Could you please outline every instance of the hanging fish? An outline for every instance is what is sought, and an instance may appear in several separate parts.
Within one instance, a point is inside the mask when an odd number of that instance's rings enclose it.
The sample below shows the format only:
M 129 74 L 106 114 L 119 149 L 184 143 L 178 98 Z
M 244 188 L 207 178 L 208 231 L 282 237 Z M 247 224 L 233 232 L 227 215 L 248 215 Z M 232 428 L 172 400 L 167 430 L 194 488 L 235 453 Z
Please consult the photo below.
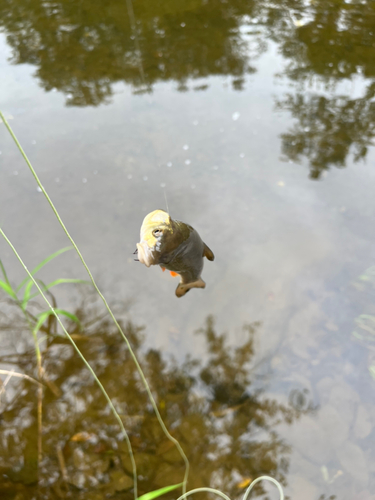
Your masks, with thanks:
M 144 219 L 141 227 L 140 236 L 140 243 L 137 243 L 137 252 L 139 261 L 149 267 L 152 265 L 160 265 L 163 271 L 167 269 L 171 272 L 172 276 L 180 275 L 180 282 L 176 289 L 176 296 L 180 297 L 184 295 L 192 288 L 205 288 L 205 282 L 201 279 L 201 274 L 203 267 L 203 257 L 207 257 L 209 261 L 214 261 L 214 254 L 202 240 L 196 230 L 189 225 L 183 222 L 171 219 L 168 213 L 163 210 L 155 210 L 147 215 Z

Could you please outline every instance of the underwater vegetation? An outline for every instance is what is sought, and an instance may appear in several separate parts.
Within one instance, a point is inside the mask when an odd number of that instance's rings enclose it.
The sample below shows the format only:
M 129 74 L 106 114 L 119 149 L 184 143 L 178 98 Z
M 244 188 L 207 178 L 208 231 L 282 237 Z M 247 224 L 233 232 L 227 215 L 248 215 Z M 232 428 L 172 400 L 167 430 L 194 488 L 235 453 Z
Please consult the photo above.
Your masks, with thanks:
M 352 333 L 353 340 L 354 339 L 368 350 L 368 370 L 371 377 L 375 379 L 375 310 L 374 306 L 375 290 L 375 266 L 371 266 L 360 275 L 354 285 L 359 291 L 366 295 L 367 299 L 367 311 L 359 315 L 355 318 L 355 328 Z

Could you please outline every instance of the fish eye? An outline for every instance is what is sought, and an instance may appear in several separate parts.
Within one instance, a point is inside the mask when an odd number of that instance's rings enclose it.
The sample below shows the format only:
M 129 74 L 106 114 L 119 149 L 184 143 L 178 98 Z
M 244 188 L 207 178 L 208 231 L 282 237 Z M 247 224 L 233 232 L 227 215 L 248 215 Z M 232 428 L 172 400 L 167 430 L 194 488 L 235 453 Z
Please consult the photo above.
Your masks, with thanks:
M 153 235 L 156 237 L 160 236 L 162 234 L 162 230 L 158 228 L 153 231 Z

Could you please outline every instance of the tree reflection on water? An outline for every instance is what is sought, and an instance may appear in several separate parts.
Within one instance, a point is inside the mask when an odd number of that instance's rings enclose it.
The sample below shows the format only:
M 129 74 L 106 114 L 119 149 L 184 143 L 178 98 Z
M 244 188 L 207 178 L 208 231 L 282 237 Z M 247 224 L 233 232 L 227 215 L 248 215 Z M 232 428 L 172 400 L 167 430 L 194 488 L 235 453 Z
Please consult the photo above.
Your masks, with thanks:
M 131 84 L 136 92 L 149 92 L 157 81 L 176 80 L 180 90 L 185 90 L 187 78 L 202 78 L 212 75 L 233 75 L 235 88 L 240 88 L 243 75 L 254 70 L 249 66 L 247 45 L 242 39 L 239 29 L 243 15 L 252 13 L 254 3 L 241 1 L 231 2 L 231 6 L 221 2 L 205 3 L 198 0 L 190 0 L 182 5 L 167 1 L 157 4 L 148 0 L 143 0 L 133 5 L 131 1 L 113 1 L 109 3 L 103 0 L 75 2 L 47 2 L 23 0 L 14 0 L 0 4 L 0 24 L 6 29 L 8 42 L 13 49 L 13 63 L 31 63 L 38 67 L 37 75 L 43 87 L 47 90 L 55 88 L 64 92 L 68 97 L 67 104 L 80 106 L 97 105 L 105 101 L 112 93 L 112 84 L 121 80 Z
M 221 488 L 234 498 L 239 496 L 247 480 L 267 473 L 285 484 L 290 450 L 276 432 L 275 425 L 279 422 L 293 423 L 301 415 L 314 411 L 304 394 L 291 394 L 290 404 L 284 404 L 264 396 L 261 386 L 252 367 L 254 355 L 254 338 L 260 325 L 255 323 L 244 327 L 246 342 L 236 347 L 228 346 L 225 334 L 218 334 L 212 318 L 208 317 L 205 326 L 197 333 L 205 338 L 206 351 L 201 360 L 187 357 L 181 362 L 165 359 L 159 350 L 146 348 L 141 328 L 128 321 L 123 326 L 149 381 L 164 420 L 175 438 L 179 440 L 191 463 L 189 487 L 210 486 Z M 30 499 L 38 493 L 40 498 L 75 498 L 79 499 L 132 498 L 132 472 L 125 442 L 100 390 L 69 343 L 60 335 L 48 338 L 43 354 L 47 385 L 43 400 L 43 458 L 38 468 L 37 447 L 37 388 L 27 380 L 13 379 L 1 400 L 0 491 L 2 499 Z M 112 323 L 99 315 L 93 304 L 80 308 L 76 313 L 85 325 L 83 331 L 70 330 L 84 355 L 88 359 L 116 406 L 128 431 L 138 467 L 140 493 L 182 481 L 184 465 L 175 447 L 165 436 L 156 419 L 132 360 Z M 35 355 L 24 344 L 24 352 L 8 352 L 0 360 L 31 376 L 36 370 Z
M 355 162 L 365 158 L 375 135 L 375 104 L 374 99 L 375 77 L 375 3 L 370 1 L 325 1 L 319 0 L 306 6 L 303 2 L 286 1 L 287 15 L 281 16 L 270 26 L 273 39 L 277 42 L 284 57 L 289 62 L 282 75 L 298 85 L 295 94 L 288 94 L 277 102 L 277 107 L 290 112 L 295 121 L 295 125 L 288 133 L 282 134 L 282 150 L 288 159 L 299 161 L 304 155 L 309 161 L 311 178 L 316 179 L 320 177 L 322 172 L 332 166 L 344 167 L 350 154 Z M 363 89 L 361 97 L 351 97 L 354 82 L 359 79 L 358 86 Z M 351 82 L 350 88 L 342 86 Z
M 75 1 L 5 0 L 0 3 L 0 24 L 12 49 L 12 62 L 34 64 L 37 68 L 36 75 L 45 90 L 56 89 L 65 93 L 69 106 L 95 106 L 109 101 L 113 91 L 113 84 L 120 81 L 130 84 L 136 93 L 151 92 L 156 82 L 175 81 L 179 91 L 207 89 L 209 82 L 201 81 L 194 86 L 194 80 L 216 75 L 229 75 L 234 89 L 245 89 L 246 74 L 256 72 L 256 58 L 266 50 L 269 39 L 275 42 L 286 63 L 281 76 L 298 86 L 296 94 L 279 101 L 279 107 L 291 113 L 296 120 L 295 128 L 281 136 L 283 153 L 291 160 L 309 159 L 312 178 L 319 178 L 322 172 L 331 166 L 344 166 L 351 151 L 354 161 L 365 158 L 374 135 L 375 124 L 373 94 L 375 71 L 375 7 L 372 1 L 319 0 L 307 3 L 300 0 L 280 0 L 276 2 L 237 0 L 228 2 L 220 0 L 191 0 L 181 3 L 164 0 L 158 3 L 148 0 L 118 0 Z M 351 90 L 341 88 L 339 83 L 361 77 L 366 89 L 361 97 L 350 97 Z M 316 122 L 313 133 L 305 126 L 305 121 Z M 309 89 L 311 96 L 303 95 Z
M 338 167 L 345 167 L 346 159 L 352 149 L 354 162 L 366 158 L 368 147 L 372 142 L 375 130 L 375 104 L 372 100 L 375 95 L 375 82 L 367 90 L 366 94 L 363 98 L 353 99 L 343 96 L 330 98 L 320 95 L 307 96 L 300 93 L 289 95 L 282 101 L 278 102 L 278 107 L 289 110 L 294 118 L 298 120 L 297 124 L 287 133 L 282 134 L 282 151 L 290 160 L 299 161 L 303 155 L 308 157 L 310 162 L 310 174 L 313 179 L 319 178 L 323 170 L 327 169 L 330 165 Z

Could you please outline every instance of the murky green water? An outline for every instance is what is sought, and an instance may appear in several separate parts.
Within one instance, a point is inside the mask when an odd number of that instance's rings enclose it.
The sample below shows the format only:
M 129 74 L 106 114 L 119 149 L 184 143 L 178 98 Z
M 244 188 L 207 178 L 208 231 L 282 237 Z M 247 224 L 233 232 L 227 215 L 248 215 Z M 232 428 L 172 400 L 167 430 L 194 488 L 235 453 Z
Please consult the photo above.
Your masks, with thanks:
M 189 487 L 217 486 L 233 498 L 240 498 L 249 480 L 266 473 L 281 481 L 290 500 L 375 500 L 375 275 L 375 152 L 372 144 L 375 133 L 375 2 L 368 1 L 255 2 L 190 0 L 185 2 L 133 0 L 55 1 L 0 0 L 0 105 L 118 317 L 122 320 L 150 381 L 164 419 L 192 462 Z M 32 382 L 2 373 L 0 409 L 0 497 L 8 500 L 133 498 L 132 474 L 125 444 L 117 424 L 87 370 L 52 321 L 40 335 L 46 387 L 43 391 L 42 457 L 38 464 L 38 388 Z M 140 493 L 182 481 L 184 469 L 180 456 L 160 430 L 125 346 L 88 286 L 63 285 L 53 290 L 57 305 L 79 316 L 83 329 L 65 321 L 115 403 L 129 432 L 138 467 Z M 0 224 L 30 268 L 69 243 L 3 124 L 0 128 Z M 177 279 L 132 260 L 143 216 L 157 208 L 166 208 L 165 192 L 171 216 L 193 225 L 217 256 L 213 263 L 207 261 L 202 275 L 208 286 L 177 299 L 174 294 Z M 18 310 L 0 290 L 0 368 L 38 377 L 33 338 Z M 75 252 L 66 252 L 37 273 L 45 283 L 60 278 L 87 278 Z M 7 244 L 0 240 L 0 256 L 12 283 L 18 284 L 25 276 Z M 34 315 L 43 309 L 35 301 L 28 306 Z M 260 488 L 254 498 L 268 496 Z M 270 487 L 268 498 L 277 498 Z

